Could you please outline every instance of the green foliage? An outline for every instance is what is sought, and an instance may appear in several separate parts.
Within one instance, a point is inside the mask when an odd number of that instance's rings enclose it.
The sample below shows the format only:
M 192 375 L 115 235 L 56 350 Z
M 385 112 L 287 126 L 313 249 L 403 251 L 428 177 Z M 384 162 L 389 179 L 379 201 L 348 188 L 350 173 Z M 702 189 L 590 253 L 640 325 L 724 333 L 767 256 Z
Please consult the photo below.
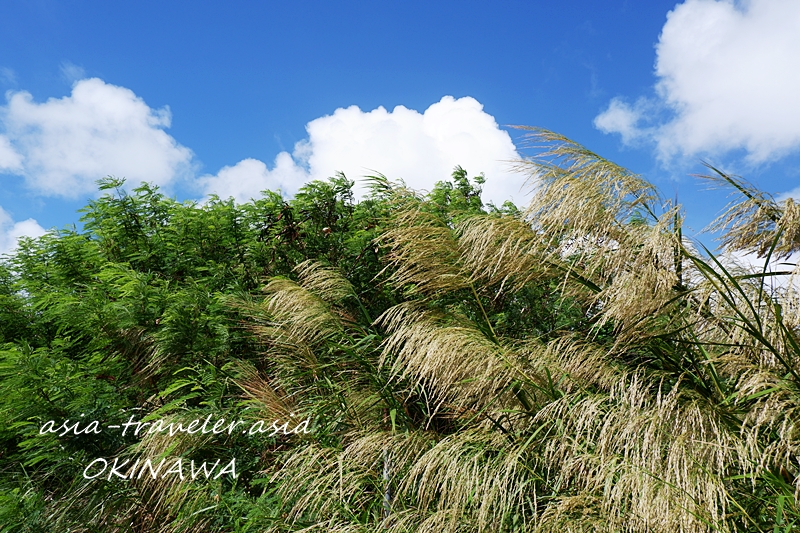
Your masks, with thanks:
M 436 183 L 428 198 L 431 205 L 435 207 L 437 214 L 444 217 L 455 215 L 460 216 L 481 213 L 483 206 L 480 196 L 482 190 L 480 186 L 485 182 L 485 177 L 481 174 L 473 178 L 474 184 L 470 182 L 466 170 L 457 165 L 451 176 L 452 181 L 440 181 Z

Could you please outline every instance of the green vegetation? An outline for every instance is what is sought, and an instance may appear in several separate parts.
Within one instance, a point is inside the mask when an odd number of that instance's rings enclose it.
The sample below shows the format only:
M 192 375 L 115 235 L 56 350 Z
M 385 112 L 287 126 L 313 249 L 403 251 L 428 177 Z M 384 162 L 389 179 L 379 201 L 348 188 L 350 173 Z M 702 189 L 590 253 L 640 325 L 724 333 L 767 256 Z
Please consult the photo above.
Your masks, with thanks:
M 391 531 L 786 531 L 800 530 L 800 410 L 800 307 L 788 284 L 773 284 L 771 271 L 742 271 L 723 258 L 740 251 L 759 251 L 766 264 L 800 250 L 800 218 L 793 202 L 778 203 L 738 179 L 712 169 L 715 183 L 731 187 L 742 196 L 717 222 L 725 249 L 717 256 L 681 236 L 681 208 L 663 201 L 648 182 L 557 135 L 536 129 L 531 134 L 549 149 L 523 165 L 537 181 L 534 197 L 527 209 L 481 205 L 482 176 L 470 180 L 461 167 L 424 196 L 375 176 L 368 196 L 357 203 L 345 176 L 309 184 L 288 203 L 274 192 L 243 205 L 215 198 L 205 204 L 177 203 L 147 185 L 126 194 L 119 179 L 102 180 L 104 195 L 84 208 L 84 231 L 65 230 L 25 242 L 0 265 L 0 531 L 140 532 Z M 132 420 L 190 428 L 221 419 L 243 422 L 232 431 L 154 431 L 133 436 Z M 125 476 L 135 463 L 183 460 L 183 474 Z M 235 458 L 237 475 L 190 476 L 190 462 L 225 465 Z M 128 461 L 116 474 L 85 469 L 96 459 Z M 285 423 L 284 431 L 250 432 L 260 421 Z M 56 429 L 70 419 L 71 431 L 41 432 L 50 419 Z M 81 431 L 97 420 L 104 429 L 74 434 Z M 308 419 L 308 431 L 290 431 Z

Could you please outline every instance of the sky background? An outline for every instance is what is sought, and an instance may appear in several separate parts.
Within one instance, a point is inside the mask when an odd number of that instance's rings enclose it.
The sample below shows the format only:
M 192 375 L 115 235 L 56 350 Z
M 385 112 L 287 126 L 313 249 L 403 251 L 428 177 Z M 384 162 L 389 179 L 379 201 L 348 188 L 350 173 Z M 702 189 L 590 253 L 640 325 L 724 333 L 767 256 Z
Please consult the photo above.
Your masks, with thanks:
M 342 171 L 353 180 L 376 171 L 423 190 L 448 177 L 455 164 L 485 176 L 484 201 L 526 203 L 522 175 L 513 172 L 510 161 L 532 155 L 516 125 L 538 126 L 561 133 L 652 181 L 668 199 L 677 195 L 686 208 L 689 233 L 701 230 L 726 203 L 726 194 L 711 190 L 691 175 L 705 172 L 702 160 L 744 177 L 780 198 L 800 194 L 800 8 L 798 0 L 577 1 L 435 2 L 302 2 L 120 2 L 28 0 L 0 0 L 0 187 L 0 253 L 11 250 L 19 235 L 36 235 L 79 222 L 77 210 L 98 194 L 94 181 L 108 175 L 155 183 L 180 200 L 201 200 L 213 193 L 243 201 L 269 187 L 291 196 L 303 183 Z

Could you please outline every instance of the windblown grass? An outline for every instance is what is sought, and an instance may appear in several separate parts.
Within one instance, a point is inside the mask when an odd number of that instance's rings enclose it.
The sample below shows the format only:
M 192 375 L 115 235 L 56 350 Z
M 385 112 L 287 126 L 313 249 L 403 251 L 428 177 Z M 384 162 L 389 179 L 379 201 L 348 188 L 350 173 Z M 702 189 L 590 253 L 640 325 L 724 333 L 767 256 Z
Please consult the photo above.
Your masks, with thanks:
M 273 529 L 360 531 L 372 527 L 390 531 L 757 531 L 774 526 L 789 530 L 798 516 L 800 432 L 796 422 L 800 406 L 797 327 L 795 293 L 765 284 L 766 272 L 735 272 L 681 234 L 681 208 L 660 199 L 651 184 L 556 134 L 534 129 L 531 140 L 547 148 L 539 158 L 519 164 L 536 181 L 534 199 L 521 217 L 486 214 L 445 221 L 406 191 L 381 241 L 388 251 L 390 282 L 409 298 L 357 332 L 383 342 L 349 339 L 347 355 L 322 373 L 333 379 L 353 379 L 339 368 L 356 358 L 373 374 L 360 395 L 342 385 L 341 426 L 330 444 L 291 449 L 272 475 L 287 514 Z M 727 251 L 756 251 L 768 260 L 797 251 L 800 220 L 791 201 L 779 204 L 719 171 L 716 178 L 744 195 L 714 224 Z M 559 309 L 571 316 L 553 331 L 515 331 L 511 338 L 496 334 L 498 301 L 543 284 L 560 295 Z M 321 340 L 349 328 L 345 313 L 321 321 L 317 300 L 290 302 L 287 282 L 272 282 L 266 307 L 279 323 L 273 335 Z M 324 272 L 304 275 L 309 292 Z M 339 300 L 350 294 L 343 283 Z

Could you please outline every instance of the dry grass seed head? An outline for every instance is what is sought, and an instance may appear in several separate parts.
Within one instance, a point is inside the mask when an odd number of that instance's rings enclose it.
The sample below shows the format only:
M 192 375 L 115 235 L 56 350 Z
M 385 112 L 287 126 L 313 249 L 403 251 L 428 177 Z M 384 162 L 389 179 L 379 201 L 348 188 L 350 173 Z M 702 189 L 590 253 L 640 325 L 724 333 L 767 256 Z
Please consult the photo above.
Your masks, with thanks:
M 269 296 L 264 304 L 265 311 L 278 325 L 274 332 L 282 333 L 293 339 L 299 339 L 310 345 L 316 345 L 326 339 L 338 336 L 344 331 L 341 320 L 336 314 L 332 313 L 330 305 L 312 292 L 290 280 L 277 278 L 271 281 L 263 290 Z
M 537 279 L 548 273 L 547 265 L 543 260 L 546 256 L 546 248 L 540 235 L 533 231 L 530 224 L 518 219 L 509 217 L 478 216 L 468 218 L 458 226 L 459 234 L 458 244 L 465 270 L 472 272 L 472 280 L 492 285 L 500 283 L 502 288 L 510 282 L 509 290 L 514 290 L 533 280 Z
M 271 479 L 280 482 L 281 495 L 289 505 L 287 512 L 289 521 L 312 518 L 317 521 L 350 519 L 352 514 L 373 506 L 382 499 L 385 485 L 381 475 L 388 452 L 393 479 L 400 472 L 406 471 L 429 446 L 430 439 L 425 433 L 391 434 L 373 431 L 366 432 L 354 432 L 343 437 L 343 449 L 324 448 L 316 444 L 290 451 Z
M 718 419 L 702 404 L 681 398 L 677 386 L 670 392 L 653 395 L 652 386 L 634 375 L 619 382 L 608 395 L 569 395 L 541 410 L 535 420 L 543 424 L 554 424 L 555 431 L 544 445 L 544 459 L 563 486 L 601 498 L 598 512 L 624 530 L 650 530 L 707 531 L 707 522 L 722 523 L 727 512 L 728 499 L 724 479 L 736 463 L 739 444 L 737 435 L 727 433 Z
M 291 503 L 288 520 L 301 519 L 328 522 L 343 521 L 353 510 L 367 508 L 381 499 L 385 490 L 382 471 L 388 456 L 394 493 L 392 514 L 384 526 L 393 531 L 428 529 L 436 524 L 440 531 L 459 531 L 466 527 L 471 531 L 495 531 L 497 525 L 514 513 L 520 513 L 521 524 L 534 518 L 524 516 L 525 496 L 530 496 L 530 468 L 522 465 L 531 460 L 519 449 L 514 449 L 506 438 L 496 432 L 472 431 L 455 434 L 437 442 L 424 432 L 391 435 L 386 433 L 356 434 L 346 437 L 348 442 L 340 452 L 318 448 L 294 450 L 272 480 L 280 480 L 284 498 Z
M 603 260 L 601 278 L 610 280 L 596 296 L 596 302 L 601 303 L 602 315 L 598 328 L 608 321 L 617 324 L 620 332 L 616 340 L 618 345 L 635 342 L 649 335 L 653 322 L 659 322 L 659 313 L 675 296 L 675 288 L 678 281 L 675 266 L 675 255 L 680 245 L 675 234 L 670 229 L 673 213 L 669 212 L 659 218 L 658 224 L 634 226 L 629 228 L 625 246 L 619 246 L 614 250 L 607 252 L 607 259 Z
M 299 279 L 299 285 L 328 303 L 335 305 L 339 305 L 348 298 L 357 296 L 351 284 L 337 269 L 325 266 L 313 260 L 306 260 L 296 266 L 294 270 L 297 272 Z
M 620 240 L 621 225 L 634 217 L 638 217 L 643 209 L 647 211 L 656 199 L 655 188 L 642 178 L 604 159 L 564 137 L 548 131 L 534 129 L 529 136 L 532 145 L 537 143 L 546 149 L 532 160 L 520 162 L 519 169 L 530 173 L 537 182 L 537 189 L 526 213 L 528 219 L 537 231 L 541 231 L 548 241 L 566 244 L 577 239 L 587 239 L 596 245 Z
M 800 250 L 800 208 L 791 197 L 779 203 L 769 194 L 759 190 L 740 178 L 726 174 L 713 168 L 717 175 L 703 175 L 699 177 L 707 180 L 717 187 L 734 188 L 739 199 L 729 204 L 724 212 L 709 225 L 708 231 L 721 233 L 720 241 L 727 251 L 742 251 L 755 253 L 764 258 L 775 245 L 773 254 L 775 258 L 787 257 Z
M 385 341 L 380 361 L 381 367 L 391 363 L 391 374 L 394 379 L 407 379 L 430 390 L 434 401 L 433 412 L 438 411 L 445 403 L 458 408 L 473 408 L 486 405 L 507 388 L 515 374 L 508 360 L 518 358 L 511 351 L 498 345 L 486 338 L 482 332 L 467 323 L 454 325 L 446 323 L 442 317 L 409 303 L 396 306 L 385 312 L 377 321 L 391 334 Z
M 289 396 L 271 383 L 269 378 L 264 376 L 251 364 L 243 362 L 240 363 L 236 372 L 237 376 L 236 382 L 255 405 L 259 406 L 260 416 L 264 414 L 271 419 L 288 420 L 296 411 L 296 406 Z
M 541 375 L 548 371 L 552 382 L 561 392 L 570 393 L 593 388 L 608 391 L 622 379 L 626 372 L 613 365 L 613 359 L 608 356 L 607 350 L 578 336 L 570 334 L 556 338 L 544 345 L 537 341 L 531 341 L 519 347 L 519 351 L 523 354 L 536 375 Z
M 381 236 L 389 248 L 388 258 L 390 266 L 394 268 L 389 279 L 397 287 L 411 286 L 412 291 L 427 295 L 470 287 L 469 275 L 460 263 L 460 251 L 452 229 L 436 215 L 422 211 L 417 205 L 398 212 L 392 219 L 394 227 Z
M 527 454 L 524 448 L 511 445 L 507 437 L 496 431 L 491 432 L 472 430 L 450 435 L 437 443 L 418 458 L 403 479 L 398 492 L 408 497 L 423 509 L 432 509 L 449 514 L 451 530 L 458 523 L 470 523 L 475 531 L 492 531 L 511 514 L 518 513 L 522 522 L 533 520 L 533 516 L 525 516 L 526 496 L 531 496 L 531 468 L 536 460 Z

